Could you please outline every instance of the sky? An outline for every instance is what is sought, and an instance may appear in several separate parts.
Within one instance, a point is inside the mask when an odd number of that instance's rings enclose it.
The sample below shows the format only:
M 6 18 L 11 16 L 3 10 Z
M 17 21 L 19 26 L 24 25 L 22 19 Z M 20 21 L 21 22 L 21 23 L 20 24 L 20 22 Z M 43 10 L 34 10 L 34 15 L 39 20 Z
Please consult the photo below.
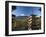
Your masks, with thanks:
M 12 14 L 18 16 L 31 16 L 32 14 L 32 13 L 38 16 L 41 16 L 41 11 L 40 9 L 39 11 L 40 7 L 36 7 L 24 6 L 12 6 Z

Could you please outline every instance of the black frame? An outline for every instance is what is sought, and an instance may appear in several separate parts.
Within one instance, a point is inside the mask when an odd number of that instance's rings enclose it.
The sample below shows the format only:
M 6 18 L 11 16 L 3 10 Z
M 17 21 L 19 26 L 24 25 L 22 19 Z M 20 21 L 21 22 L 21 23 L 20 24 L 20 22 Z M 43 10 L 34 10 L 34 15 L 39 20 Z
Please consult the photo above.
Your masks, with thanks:
M 34 34 L 32 35 L 37 34 L 45 34 L 45 3 L 41 3 L 33 2 L 28 2 L 16 1 L 5 1 L 5 36 L 13 36 L 24 35 L 30 35 Z M 9 35 L 9 9 L 8 11 L 9 7 L 9 2 L 16 3 L 23 3 L 34 4 L 43 4 L 44 6 L 44 32 L 42 33 L 33 33 L 21 34 L 17 34 Z

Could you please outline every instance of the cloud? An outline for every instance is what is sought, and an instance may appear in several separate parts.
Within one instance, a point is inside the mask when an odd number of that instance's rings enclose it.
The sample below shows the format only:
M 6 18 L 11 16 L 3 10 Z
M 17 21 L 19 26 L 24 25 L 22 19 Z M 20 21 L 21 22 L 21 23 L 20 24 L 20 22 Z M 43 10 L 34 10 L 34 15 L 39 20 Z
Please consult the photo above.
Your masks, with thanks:
M 20 16 L 24 16 L 24 14 L 20 14 Z

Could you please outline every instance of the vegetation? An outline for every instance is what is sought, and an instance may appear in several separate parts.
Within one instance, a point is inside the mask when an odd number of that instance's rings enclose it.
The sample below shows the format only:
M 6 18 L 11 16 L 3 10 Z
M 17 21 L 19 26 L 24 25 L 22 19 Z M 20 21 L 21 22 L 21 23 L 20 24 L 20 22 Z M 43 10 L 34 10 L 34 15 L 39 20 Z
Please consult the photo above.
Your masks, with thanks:
M 28 30 L 28 22 L 27 19 L 23 19 L 24 20 L 20 19 L 18 20 L 16 19 L 16 17 L 12 18 L 12 30 L 14 31 L 15 30 L 16 31 L 16 30 Z M 31 28 L 32 30 L 38 30 L 41 29 L 41 17 L 36 17 L 36 15 L 32 15 L 32 24 L 31 24 Z M 13 16 L 12 17 L 13 17 Z
M 41 29 L 41 17 L 39 16 L 38 18 L 37 15 L 32 15 L 32 27 L 31 25 L 32 30 L 37 30 Z

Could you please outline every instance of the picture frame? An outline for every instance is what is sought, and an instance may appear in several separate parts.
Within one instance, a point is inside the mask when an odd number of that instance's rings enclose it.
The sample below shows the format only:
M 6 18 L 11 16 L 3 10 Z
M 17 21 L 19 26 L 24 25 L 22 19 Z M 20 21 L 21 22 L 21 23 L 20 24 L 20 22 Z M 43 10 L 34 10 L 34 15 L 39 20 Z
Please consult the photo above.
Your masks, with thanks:
M 18 35 L 34 35 L 34 34 L 45 34 L 45 3 L 37 3 L 37 2 L 22 2 L 22 1 L 5 1 L 5 34 L 6 36 L 18 36 Z M 32 27 L 31 28 L 32 28 L 32 30 L 30 30 L 30 29 L 28 30 L 28 28 L 30 28 L 30 24 L 29 27 L 28 27 L 27 30 L 23 30 L 23 29 L 26 29 L 25 27 L 25 24 L 24 27 L 23 26 L 21 27 L 22 28 L 22 32 L 21 29 L 20 30 L 15 28 L 15 29 L 12 27 L 13 25 L 12 25 L 12 22 L 13 21 L 12 18 L 13 18 L 13 16 L 15 17 L 14 15 L 11 14 L 15 14 L 16 15 L 16 18 L 17 18 L 17 16 L 26 16 L 26 14 L 28 15 L 29 10 L 30 10 L 31 13 L 31 10 L 33 10 L 34 9 L 34 11 L 33 12 L 36 12 L 37 11 L 38 12 L 37 9 L 39 9 L 40 8 L 41 13 L 37 13 L 38 17 L 39 15 L 38 14 L 40 14 L 40 17 L 42 17 L 40 18 L 41 19 L 40 24 L 38 25 L 39 28 L 36 28 L 34 26 L 32 26 L 33 25 L 33 16 L 32 16 L 32 25 L 31 25 Z M 14 12 L 15 9 L 17 13 L 17 10 L 18 10 L 18 13 L 17 14 L 11 12 Z M 24 14 L 22 14 L 20 13 L 21 15 L 19 15 L 20 10 L 21 12 L 23 12 Z M 19 17 L 21 20 L 22 18 Z M 26 10 L 23 10 L 23 9 L 26 9 Z M 37 10 L 35 11 L 35 9 Z M 24 19 L 25 17 L 23 17 Z M 33 13 L 36 14 L 36 13 Z M 13 28 L 13 31 L 12 28 Z M 19 10 L 18 9 L 19 8 Z M 32 9 L 30 10 L 30 9 Z M 24 11 L 26 11 L 24 12 Z M 16 24 L 16 25 L 18 25 Z M 28 10 L 29 9 L 29 10 Z M 22 11 L 23 10 L 23 11 Z M 27 12 L 27 13 L 26 13 Z M 29 13 L 30 14 L 30 13 Z M 18 20 L 18 19 L 17 19 Z M 36 21 L 36 20 L 35 20 Z M 17 23 L 17 22 L 16 23 Z M 23 23 L 24 24 L 24 23 Z M 14 25 L 15 26 L 15 25 Z M 40 25 L 40 26 L 39 26 Z M 37 26 L 36 26 L 37 27 Z M 23 27 L 23 28 L 22 27 Z M 33 27 L 34 27 L 34 28 Z M 38 29 L 38 30 L 37 29 Z M 40 30 L 39 30 L 40 29 Z M 17 31 L 18 30 L 18 31 Z

